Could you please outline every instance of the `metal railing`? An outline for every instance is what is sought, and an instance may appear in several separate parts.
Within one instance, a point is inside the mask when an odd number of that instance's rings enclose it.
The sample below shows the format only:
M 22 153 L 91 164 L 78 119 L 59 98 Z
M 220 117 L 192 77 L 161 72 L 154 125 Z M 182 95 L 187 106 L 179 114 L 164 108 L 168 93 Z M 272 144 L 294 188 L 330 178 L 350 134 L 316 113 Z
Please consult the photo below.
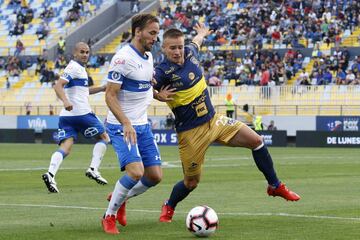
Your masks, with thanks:
M 231 86 L 209 87 L 208 89 L 212 102 L 216 107 L 218 112 L 225 112 L 224 107 L 225 97 L 228 93 L 232 94 L 234 102 L 238 107 L 237 113 L 241 114 L 243 105 L 248 104 L 250 108 L 249 112 L 254 114 L 271 115 L 360 115 L 360 85 L 336 85 L 314 86 L 284 86 L 262 87 L 256 86 L 242 85 L 240 86 Z M 40 96 L 36 89 L 25 89 L 18 93 L 3 89 L 0 93 L 0 115 L 22 115 L 26 113 L 25 102 L 31 102 L 32 106 L 32 114 L 37 115 L 49 115 L 49 104 L 55 105 L 53 111 L 55 115 L 59 113 L 62 107 L 60 100 L 54 103 L 42 100 L 37 102 L 30 99 L 36 99 L 36 96 Z M 96 98 L 91 100 L 94 112 L 99 115 L 107 115 L 107 108 L 103 98 Z M 158 116 L 166 115 L 170 111 L 166 105 L 152 104 L 148 110 L 148 114 Z M 22 101 L 11 100 L 19 97 Z

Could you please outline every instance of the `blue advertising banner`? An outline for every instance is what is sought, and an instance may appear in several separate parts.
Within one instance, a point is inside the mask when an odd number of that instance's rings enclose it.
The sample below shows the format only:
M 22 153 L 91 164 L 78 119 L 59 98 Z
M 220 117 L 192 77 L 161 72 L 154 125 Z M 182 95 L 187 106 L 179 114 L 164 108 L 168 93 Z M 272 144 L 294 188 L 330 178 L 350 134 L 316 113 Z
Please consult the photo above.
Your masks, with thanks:
M 178 141 L 176 132 L 172 130 L 155 130 L 155 129 L 151 131 L 153 131 L 154 137 L 158 145 L 177 145 Z
M 360 127 L 360 122 L 359 124 L 360 116 L 317 116 L 316 119 L 316 130 L 319 131 L 359 131 Z
M 41 131 L 43 129 L 57 129 L 58 127 L 58 123 L 59 117 L 57 116 L 45 116 L 37 115 L 39 116 L 34 116 L 28 115 L 30 116 L 18 116 L 17 121 L 17 129 L 33 129 L 37 131 Z

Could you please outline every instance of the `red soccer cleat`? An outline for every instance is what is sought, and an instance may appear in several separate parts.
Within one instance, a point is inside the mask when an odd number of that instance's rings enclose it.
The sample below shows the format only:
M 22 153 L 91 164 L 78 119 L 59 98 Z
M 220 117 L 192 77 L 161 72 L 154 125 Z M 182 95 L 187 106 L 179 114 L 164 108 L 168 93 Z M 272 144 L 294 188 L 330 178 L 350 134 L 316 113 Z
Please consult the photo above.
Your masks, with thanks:
M 285 184 L 281 183 L 279 187 L 275 188 L 268 186 L 267 191 L 268 195 L 271 196 L 276 197 L 274 196 L 279 196 L 287 200 L 288 201 L 296 201 L 300 200 L 300 196 L 294 192 L 293 192 L 286 187 Z
M 166 201 L 162 206 L 162 208 L 159 220 L 161 222 L 172 222 L 172 218 L 174 214 L 174 209 L 170 206 L 166 204 Z
M 105 233 L 110 234 L 118 234 L 120 233 L 116 226 L 116 222 L 115 215 L 106 215 L 102 220 L 102 226 Z
M 126 212 L 126 201 L 125 201 L 118 210 L 116 216 L 117 221 L 123 226 L 126 226 L 127 225 Z M 110 201 L 112 196 L 112 192 L 110 192 L 107 197 L 107 200 Z

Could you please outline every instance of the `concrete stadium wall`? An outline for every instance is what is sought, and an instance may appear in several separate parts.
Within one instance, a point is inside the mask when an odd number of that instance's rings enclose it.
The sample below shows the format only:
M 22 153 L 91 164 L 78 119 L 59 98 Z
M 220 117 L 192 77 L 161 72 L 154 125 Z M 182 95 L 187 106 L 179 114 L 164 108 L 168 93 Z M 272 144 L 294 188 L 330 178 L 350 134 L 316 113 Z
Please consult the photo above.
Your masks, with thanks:
M 98 43 L 97 43 L 92 47 L 93 51 L 97 51 L 103 46 L 110 42 L 117 36 L 126 30 L 127 31 L 130 25 L 130 21 L 126 21 L 130 19 L 133 14 L 130 9 L 131 5 L 131 2 L 116 1 L 114 4 L 110 5 L 106 8 L 98 12 L 95 17 L 88 20 L 68 34 L 65 39 L 66 41 L 66 54 L 71 54 L 73 48 L 77 42 L 81 41 L 88 42 L 89 39 L 96 40 L 102 40 Z M 158 1 L 151 1 L 147 2 L 141 2 L 140 7 L 141 10 L 151 11 L 159 6 L 160 6 Z M 50 47 L 48 53 L 49 59 L 56 59 L 56 51 L 57 47 L 57 43 Z M 122 24 L 126 22 L 126 25 Z

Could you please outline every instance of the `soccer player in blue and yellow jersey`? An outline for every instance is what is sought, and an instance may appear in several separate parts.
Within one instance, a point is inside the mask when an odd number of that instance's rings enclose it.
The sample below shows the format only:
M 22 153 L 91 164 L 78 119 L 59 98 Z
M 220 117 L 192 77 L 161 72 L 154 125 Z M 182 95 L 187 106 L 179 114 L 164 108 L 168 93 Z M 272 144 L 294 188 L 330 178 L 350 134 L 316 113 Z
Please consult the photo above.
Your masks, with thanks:
M 175 125 L 178 137 L 180 157 L 182 162 L 183 167 L 184 179 L 175 184 L 169 199 L 164 203 L 160 217 L 160 222 L 171 222 L 176 205 L 185 198 L 196 188 L 200 180 L 202 165 L 204 161 L 205 153 L 211 143 L 216 142 L 229 146 L 238 147 L 245 147 L 252 150 L 253 157 L 259 170 L 263 173 L 269 185 L 266 192 L 271 196 L 279 196 L 291 201 L 296 201 L 300 199 L 299 195 L 287 189 L 285 185 L 277 178 L 273 165 L 272 159 L 265 145 L 261 136 L 241 122 L 226 117 L 216 113 L 210 99 L 205 79 L 199 64 L 199 50 L 204 38 L 211 32 L 208 28 L 203 25 L 199 24 L 194 27 L 197 33 L 191 43 L 185 46 L 183 33 L 177 29 L 170 29 L 165 32 L 163 36 L 163 43 L 162 48 L 166 58 L 155 69 L 155 79 L 157 83 L 154 89 L 159 90 L 165 87 L 176 88 L 173 96 L 173 100 L 167 102 L 175 116 Z

